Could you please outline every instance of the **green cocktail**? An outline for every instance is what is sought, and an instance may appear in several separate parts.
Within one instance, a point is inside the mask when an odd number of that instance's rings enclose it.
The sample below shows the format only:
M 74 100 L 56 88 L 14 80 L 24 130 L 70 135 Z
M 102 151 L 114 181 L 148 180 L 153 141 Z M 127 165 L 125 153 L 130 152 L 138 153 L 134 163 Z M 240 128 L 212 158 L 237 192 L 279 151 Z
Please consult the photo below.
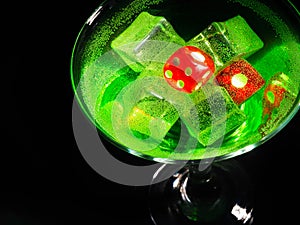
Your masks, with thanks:
M 83 109 L 101 132 L 126 150 L 133 154 L 159 161 L 188 160 L 216 157 L 222 159 L 241 154 L 250 150 L 267 140 L 284 127 L 296 112 L 299 106 L 300 62 L 300 16 L 293 6 L 282 1 L 228 0 L 203 1 L 191 0 L 183 3 L 179 0 L 137 0 L 133 1 L 105 1 L 87 21 L 83 27 L 77 40 L 72 59 L 72 76 L 74 89 Z M 165 79 L 174 79 L 173 71 L 164 68 L 165 64 L 176 51 L 185 46 L 193 46 L 207 53 L 214 63 L 214 68 L 209 79 L 198 81 L 192 93 L 176 90 L 185 87 L 186 83 L 181 80 L 177 82 L 174 89 Z M 178 56 L 172 62 L 179 64 Z M 190 76 L 190 70 L 185 70 L 186 76 Z M 230 76 L 230 84 L 226 83 Z

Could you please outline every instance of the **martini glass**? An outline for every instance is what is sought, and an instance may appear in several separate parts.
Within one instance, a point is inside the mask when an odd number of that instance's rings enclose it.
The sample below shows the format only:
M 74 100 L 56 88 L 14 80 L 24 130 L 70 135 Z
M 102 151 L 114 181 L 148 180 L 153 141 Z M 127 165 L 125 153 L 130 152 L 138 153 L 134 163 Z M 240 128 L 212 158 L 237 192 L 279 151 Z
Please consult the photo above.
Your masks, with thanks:
M 154 173 L 150 190 L 150 205 L 151 215 L 155 224 L 252 224 L 252 209 L 248 197 L 247 180 L 240 166 L 229 159 L 248 152 L 267 141 L 284 128 L 297 112 L 300 104 L 299 98 L 300 48 L 300 14 L 293 2 L 286 0 L 213 0 L 209 1 L 155 0 L 108 0 L 100 3 L 98 7 L 86 21 L 78 35 L 73 51 L 71 63 L 71 73 L 72 83 L 76 98 L 82 110 L 95 126 L 100 135 L 125 152 L 152 161 L 162 163 L 160 168 Z M 244 18 L 263 43 L 256 51 L 239 57 L 245 59 L 263 77 L 264 83 L 250 96 L 240 102 L 234 102 L 234 96 L 227 98 L 214 77 L 233 61 L 217 66 L 217 60 L 213 57 L 215 66 L 218 70 L 205 85 L 197 89 L 206 103 L 206 107 L 195 118 L 190 112 L 199 111 L 192 95 L 177 90 L 166 82 L 163 69 L 167 59 L 178 49 L 191 44 L 193 39 L 214 22 L 226 21 L 237 16 Z M 157 32 L 150 27 L 154 25 L 143 21 L 132 27 L 134 22 L 141 14 L 154 20 L 163 18 L 165 29 L 172 34 L 164 39 L 150 39 Z M 142 41 L 137 38 L 144 29 L 150 29 L 150 33 Z M 228 108 L 235 108 L 235 116 L 229 124 Z M 197 129 L 206 123 L 205 129 L 194 130 L 192 121 L 196 121 Z M 209 129 L 208 135 L 194 133 Z M 242 78 L 237 85 L 245 85 Z M 130 48 L 134 54 L 128 54 Z M 220 50 L 227 54 L 229 50 Z M 248 44 L 253 45 L 251 39 Z

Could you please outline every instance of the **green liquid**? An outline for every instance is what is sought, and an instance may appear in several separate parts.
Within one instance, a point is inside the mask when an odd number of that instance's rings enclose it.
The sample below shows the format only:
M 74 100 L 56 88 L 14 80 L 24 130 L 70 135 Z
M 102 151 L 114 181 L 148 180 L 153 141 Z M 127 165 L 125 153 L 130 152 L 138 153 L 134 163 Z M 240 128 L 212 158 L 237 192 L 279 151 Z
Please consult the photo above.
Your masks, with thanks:
M 111 41 L 124 31 L 141 12 L 146 11 L 153 15 L 165 17 L 184 41 L 191 39 L 213 22 L 224 21 L 238 15 L 243 17 L 264 43 L 264 47 L 256 53 L 246 59 L 262 76 L 268 84 L 273 75 L 280 72 L 287 75 L 289 92 L 282 101 L 279 112 L 275 110 L 270 117 L 264 116 L 264 106 L 263 102 L 265 86 L 238 107 L 246 114 L 246 121 L 234 130 L 226 134 L 219 147 L 206 147 L 200 144 L 194 137 L 190 136 L 182 121 L 178 119 L 161 142 L 156 144 L 152 149 L 130 149 L 131 153 L 147 158 L 171 160 L 179 159 L 186 160 L 239 154 L 250 150 L 258 143 L 272 135 L 282 123 L 286 121 L 291 111 L 295 106 L 300 84 L 300 43 L 300 16 L 291 8 L 284 4 L 277 4 L 270 0 L 263 1 L 245 0 L 216 1 L 212 0 L 207 2 L 196 0 L 187 1 L 155 0 L 138 0 L 134 1 L 116 1 L 112 8 L 103 7 L 102 17 L 96 18 L 97 22 L 88 20 L 93 26 L 85 25 L 77 42 L 76 52 L 73 75 L 81 79 L 77 90 L 89 115 L 101 131 L 115 141 L 118 142 L 111 124 L 111 109 L 119 109 L 112 103 L 125 86 L 136 80 L 139 74 L 126 65 L 117 54 L 111 52 Z M 132 137 L 141 140 L 150 138 L 136 131 Z M 104 109 L 107 117 L 102 117 Z M 128 145 L 123 148 L 128 151 Z M 180 135 L 184 142 L 179 140 Z M 110 107 L 103 107 L 110 104 Z

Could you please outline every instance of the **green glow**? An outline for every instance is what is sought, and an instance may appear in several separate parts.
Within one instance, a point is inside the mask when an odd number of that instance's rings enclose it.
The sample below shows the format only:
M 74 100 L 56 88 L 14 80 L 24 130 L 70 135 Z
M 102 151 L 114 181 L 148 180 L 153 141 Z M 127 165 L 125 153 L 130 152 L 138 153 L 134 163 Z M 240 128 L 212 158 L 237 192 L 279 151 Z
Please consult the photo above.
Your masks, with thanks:
M 165 28 L 166 33 L 161 32 L 158 40 L 172 40 L 180 45 L 188 45 L 184 41 L 193 40 L 198 45 L 211 54 L 216 63 L 216 71 L 225 65 L 230 57 L 241 56 L 245 57 L 264 78 L 268 82 L 276 74 L 282 71 L 280 83 L 275 80 L 273 84 L 282 85 L 289 90 L 278 109 L 272 111 L 271 116 L 263 117 L 263 99 L 265 87 L 239 106 L 240 111 L 235 111 L 246 117 L 228 117 L 228 126 L 234 125 L 237 119 L 241 119 L 236 127 L 228 132 L 224 138 L 222 145 L 217 151 L 207 150 L 199 140 L 195 149 L 184 148 L 181 152 L 174 153 L 180 134 L 181 119 L 175 119 L 167 109 L 170 105 L 160 100 L 142 101 L 132 110 L 132 117 L 129 123 L 135 136 L 145 139 L 152 135 L 145 124 L 149 123 L 155 118 L 164 118 L 153 123 L 155 127 L 164 128 L 154 134 L 158 136 L 165 136 L 161 144 L 148 152 L 139 151 L 149 157 L 179 159 L 198 159 L 204 157 L 214 157 L 232 153 L 239 149 L 256 143 L 274 131 L 287 116 L 289 111 L 293 106 L 298 93 L 300 80 L 299 45 L 300 36 L 294 27 L 289 26 L 297 21 L 291 22 L 279 8 L 275 13 L 267 7 L 254 0 L 230 0 L 225 4 L 230 4 L 232 10 L 242 4 L 246 10 L 241 12 L 241 16 L 237 16 L 236 11 L 230 11 L 223 7 L 222 11 L 227 15 L 221 18 L 232 18 L 231 20 L 212 23 L 212 30 L 205 30 L 209 23 L 217 20 L 211 13 L 204 24 L 205 14 L 198 18 L 199 24 L 192 29 L 183 26 L 177 18 L 185 14 L 176 14 L 176 8 L 182 8 L 172 1 L 166 0 L 136 0 L 131 3 L 111 11 L 109 15 L 101 17 L 99 23 L 93 22 L 93 26 L 85 25 L 78 40 L 78 48 L 73 54 L 73 62 L 74 67 L 72 77 L 73 89 L 77 87 L 79 77 L 84 77 L 80 85 L 82 106 L 84 110 L 91 113 L 92 121 L 96 120 L 96 124 L 99 129 L 116 141 L 113 127 L 111 114 L 112 108 L 121 113 L 124 108 L 114 99 L 124 86 L 143 76 L 163 76 L 163 62 L 144 62 L 142 58 L 138 58 L 132 53 L 128 51 L 118 51 L 116 46 L 120 46 L 129 40 L 136 41 L 151 30 L 152 26 Z M 158 17 L 145 15 L 138 25 L 134 25 L 130 29 L 140 31 L 127 33 L 126 38 L 117 39 L 142 11 Z M 155 51 L 148 53 L 156 59 L 158 55 L 168 56 L 169 52 L 156 46 Z M 200 35 L 194 38 L 201 31 L 211 32 L 209 40 L 213 45 L 207 45 L 208 38 Z M 99 62 L 100 56 L 116 47 L 112 54 Z M 239 75 L 237 81 L 237 86 L 243 86 L 247 81 Z M 274 93 L 267 93 L 267 98 L 271 103 L 275 101 Z M 187 136 L 187 142 L 197 141 L 196 135 Z M 173 59 L 174 65 L 180 65 L 180 59 Z M 115 68 L 121 65 L 123 69 L 115 72 Z M 163 17 L 168 18 L 168 23 L 163 22 Z M 172 10 L 165 6 L 172 4 Z M 167 72 L 166 76 L 172 77 L 171 73 Z M 179 86 L 183 87 L 184 83 L 180 82 Z M 190 7 L 188 13 L 194 11 Z M 136 122 L 133 117 L 140 118 Z M 111 40 L 116 40 L 112 46 Z M 235 26 L 241 27 L 236 31 Z M 193 1 L 197 4 L 202 1 Z M 145 23 L 148 19 L 151 23 Z M 191 157 L 190 151 L 194 151 Z M 248 19 L 253 17 L 253 21 Z M 264 41 L 265 45 L 260 41 Z

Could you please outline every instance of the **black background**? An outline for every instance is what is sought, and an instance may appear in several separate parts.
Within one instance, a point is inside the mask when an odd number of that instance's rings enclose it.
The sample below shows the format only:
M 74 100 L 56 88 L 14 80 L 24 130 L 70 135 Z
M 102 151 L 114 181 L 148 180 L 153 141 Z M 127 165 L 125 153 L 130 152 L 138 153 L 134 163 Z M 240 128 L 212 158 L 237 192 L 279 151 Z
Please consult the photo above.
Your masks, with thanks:
M 1 97 L 2 125 L 0 165 L 0 225 L 4 225 L 101 224 L 124 224 L 151 225 L 147 202 L 148 187 L 140 187 L 126 186 L 112 182 L 98 175 L 83 159 L 76 145 L 72 129 L 72 109 L 73 95 L 70 78 L 70 59 L 74 42 L 82 25 L 98 5 L 100 1 L 61 2 L 55 1 L 31 2 L 11 2 L 0 8 L 7 15 L 1 14 L 1 71 L 2 91 Z M 298 153 L 300 149 L 299 139 L 300 125 L 300 117 L 299 112 L 284 129 L 274 138 L 252 151 L 236 158 L 244 168 L 254 188 L 254 225 L 272 224 L 278 222 L 285 224 L 297 224 L 297 215 L 299 195 Z M 121 158 L 143 164 L 142 160 L 120 153 Z

